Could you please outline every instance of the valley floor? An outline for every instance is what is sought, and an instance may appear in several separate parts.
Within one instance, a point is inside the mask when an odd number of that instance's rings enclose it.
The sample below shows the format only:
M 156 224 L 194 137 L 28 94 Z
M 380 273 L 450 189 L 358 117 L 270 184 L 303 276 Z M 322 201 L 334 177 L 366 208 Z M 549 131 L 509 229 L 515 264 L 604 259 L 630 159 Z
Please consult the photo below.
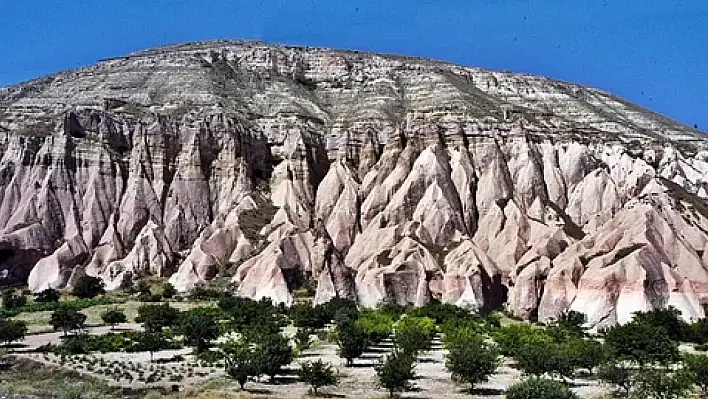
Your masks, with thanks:
M 338 386 L 322 388 L 322 395 L 327 397 L 369 399 L 386 397 L 388 393 L 377 387 L 373 365 L 392 350 L 390 341 L 384 341 L 370 348 L 350 367 L 344 367 L 343 360 L 338 357 L 336 344 L 317 340 L 310 349 L 306 350 L 272 383 L 265 376 L 261 382 L 248 382 L 245 391 L 240 391 L 235 381 L 226 378 L 222 369 L 214 367 L 201 367 L 192 358 L 191 349 L 186 349 L 156 352 L 152 363 L 148 353 L 110 353 L 72 356 L 63 360 L 52 354 L 35 353 L 31 350 L 47 343 L 59 342 L 60 333 L 42 333 L 28 336 L 24 343 L 26 347 L 17 354 L 19 359 L 44 366 L 25 367 L 19 380 L 14 383 L 7 373 L 0 392 L 7 395 L 33 393 L 41 397 L 47 397 L 46 385 L 40 383 L 33 389 L 27 379 L 39 382 L 46 370 L 59 369 L 51 375 L 64 375 L 65 384 L 75 379 L 74 389 L 49 391 L 58 398 L 99 398 L 122 397 L 132 391 L 136 397 L 161 398 L 308 398 L 310 388 L 296 378 L 297 362 L 321 359 L 336 366 L 341 376 Z M 415 389 L 401 395 L 406 398 L 503 398 L 504 389 L 521 380 L 521 372 L 511 367 L 508 358 L 487 383 L 482 384 L 471 393 L 463 387 L 454 383 L 444 365 L 444 352 L 438 340 L 434 340 L 433 349 L 417 358 Z M 583 398 L 602 398 L 608 391 L 595 379 L 579 379 L 572 382 L 572 389 Z M 92 327 L 87 331 L 93 335 L 109 332 L 109 327 Z M 96 394 L 87 391 L 75 396 L 76 390 L 86 389 L 87 384 L 97 389 Z M 125 324 L 122 329 L 138 329 L 138 324 Z M 146 382 L 150 375 L 155 375 L 155 381 Z M 117 369 L 121 370 L 119 378 L 112 372 Z M 285 333 L 293 333 L 289 327 Z

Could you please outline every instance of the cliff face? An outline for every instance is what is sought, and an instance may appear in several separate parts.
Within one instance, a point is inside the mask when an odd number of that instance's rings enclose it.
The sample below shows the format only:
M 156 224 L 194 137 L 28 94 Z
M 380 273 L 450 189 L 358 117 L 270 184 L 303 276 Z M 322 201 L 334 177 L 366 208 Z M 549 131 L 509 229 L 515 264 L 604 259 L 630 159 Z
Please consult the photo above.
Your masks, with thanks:
M 33 291 L 65 286 L 81 273 L 100 276 L 112 290 L 143 276 L 166 276 L 181 291 L 218 276 L 232 277 L 242 295 L 290 303 L 295 289 L 310 280 L 319 303 L 341 295 L 368 307 L 385 300 L 421 305 L 432 298 L 486 310 L 504 306 L 520 316 L 546 319 L 568 309 L 582 311 L 598 326 L 627 321 L 635 311 L 672 305 L 687 318 L 703 317 L 708 297 L 708 141 L 701 133 L 597 90 L 535 76 L 483 70 L 406 57 L 225 41 L 163 47 L 0 89 L 0 277 L 6 284 L 26 280 Z

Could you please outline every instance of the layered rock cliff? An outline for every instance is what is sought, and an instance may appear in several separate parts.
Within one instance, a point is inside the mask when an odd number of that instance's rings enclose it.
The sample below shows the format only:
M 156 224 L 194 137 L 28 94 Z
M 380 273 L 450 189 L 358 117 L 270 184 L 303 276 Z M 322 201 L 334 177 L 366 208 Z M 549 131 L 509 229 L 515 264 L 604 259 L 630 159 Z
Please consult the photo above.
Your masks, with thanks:
M 486 311 L 505 306 L 520 317 L 546 319 L 568 309 L 584 312 L 596 327 L 628 320 L 635 311 L 675 305 L 687 319 L 703 317 L 708 291 L 708 140 L 699 132 L 596 89 L 534 76 L 470 68 L 417 58 L 232 41 L 176 45 L 150 50 L 0 89 L 0 277 L 5 284 L 27 281 L 31 290 L 65 287 L 77 274 L 99 275 L 112 290 L 145 276 L 165 276 L 182 292 L 216 277 L 232 279 L 241 295 L 290 303 L 297 288 L 312 285 L 317 303 L 342 295 L 368 307 L 384 301 L 422 305 L 433 298 Z

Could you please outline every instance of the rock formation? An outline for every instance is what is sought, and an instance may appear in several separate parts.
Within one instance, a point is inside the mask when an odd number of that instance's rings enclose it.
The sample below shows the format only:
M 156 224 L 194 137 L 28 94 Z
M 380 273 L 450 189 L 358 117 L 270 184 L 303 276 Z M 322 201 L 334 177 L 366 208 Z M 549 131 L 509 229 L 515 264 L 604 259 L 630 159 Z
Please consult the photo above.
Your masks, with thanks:
M 64 287 L 77 272 L 101 277 L 112 290 L 145 276 L 165 277 L 182 292 L 218 276 L 231 278 L 240 295 L 290 303 L 296 290 L 313 286 L 317 303 L 342 295 L 368 307 L 384 301 L 421 305 L 435 299 L 485 311 L 502 307 L 522 317 L 546 320 L 570 309 L 586 313 L 595 327 L 625 322 L 637 311 L 675 305 L 687 320 L 703 317 L 708 291 L 708 140 L 699 132 L 599 90 L 534 76 L 464 67 L 419 58 L 272 45 L 257 42 L 219 41 L 161 47 L 0 89 L 0 280 L 7 284 L 26 281 L 32 291 Z

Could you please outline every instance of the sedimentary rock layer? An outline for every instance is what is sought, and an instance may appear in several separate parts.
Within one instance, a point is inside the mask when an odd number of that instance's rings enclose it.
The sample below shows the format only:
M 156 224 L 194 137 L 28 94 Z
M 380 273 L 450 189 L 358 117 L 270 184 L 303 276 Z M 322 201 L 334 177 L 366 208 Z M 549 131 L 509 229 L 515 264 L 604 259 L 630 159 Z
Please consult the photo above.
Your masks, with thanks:
M 417 58 L 231 41 L 170 46 L 103 61 L 91 67 L 64 72 L 0 90 L 0 277 L 4 283 L 27 282 L 32 291 L 64 287 L 82 273 L 99 276 L 114 290 L 147 276 L 165 277 L 182 292 L 214 278 L 231 279 L 240 295 L 289 303 L 300 289 L 314 288 L 316 303 L 341 295 L 369 307 L 385 301 L 422 305 L 435 299 L 485 311 L 505 307 L 522 317 L 546 320 L 568 309 L 582 311 L 595 327 L 628 321 L 634 311 L 675 305 L 687 320 L 702 317 L 708 299 L 708 192 L 708 141 L 701 133 L 601 91 L 541 77 L 464 67 Z

